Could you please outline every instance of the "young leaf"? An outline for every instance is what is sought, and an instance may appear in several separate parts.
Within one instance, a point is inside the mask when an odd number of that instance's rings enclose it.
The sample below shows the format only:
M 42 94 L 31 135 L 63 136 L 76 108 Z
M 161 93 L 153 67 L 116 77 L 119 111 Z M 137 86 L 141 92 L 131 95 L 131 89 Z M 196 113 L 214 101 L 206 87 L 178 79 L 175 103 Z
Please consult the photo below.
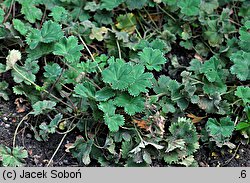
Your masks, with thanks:
M 49 111 L 53 110 L 56 105 L 56 103 L 52 101 L 44 100 L 43 101 L 39 101 L 32 105 L 33 110 L 34 111 L 30 113 L 33 114 L 36 116 L 40 114 L 44 114 L 48 112 Z
M 162 65 L 166 63 L 167 61 L 162 52 L 158 49 L 154 49 L 146 47 L 147 48 L 144 48 L 142 52 L 139 52 L 140 62 L 141 63 L 146 66 L 147 69 L 151 71 L 153 70 L 160 71 L 162 69 Z
M 116 105 L 120 107 L 124 107 L 125 112 L 130 115 L 133 115 L 138 112 L 142 112 L 144 108 L 144 100 L 141 96 L 133 97 L 127 94 L 124 93 L 116 97 L 114 102 L 115 104 Z
M 71 36 L 67 38 L 63 37 L 63 38 L 59 40 L 59 42 L 55 44 L 53 54 L 58 55 L 64 56 L 66 60 L 70 63 L 75 63 L 79 62 L 81 55 L 82 55 L 80 51 L 84 48 L 83 47 L 82 45 L 78 45 L 78 40 L 75 36 Z
M 13 68 L 18 60 L 21 60 L 21 52 L 18 50 L 11 50 L 6 58 L 6 70 L 4 71 L 8 71 L 8 70 Z
M 0 145 L 0 156 L 2 160 L 3 166 L 7 167 L 14 167 L 19 166 L 17 167 L 23 166 L 24 158 L 27 158 L 28 156 L 28 154 L 26 150 L 25 151 L 23 147 L 14 147 L 12 151 L 9 147 L 2 145 Z
M 127 88 L 128 88 L 129 85 L 134 82 L 134 79 L 132 74 L 131 73 L 133 68 L 130 64 L 126 63 L 122 60 L 119 60 L 119 59 L 114 63 L 110 64 L 110 66 L 103 71 L 102 74 L 103 80 L 105 83 L 109 83 L 113 89 L 119 90 L 123 90 Z

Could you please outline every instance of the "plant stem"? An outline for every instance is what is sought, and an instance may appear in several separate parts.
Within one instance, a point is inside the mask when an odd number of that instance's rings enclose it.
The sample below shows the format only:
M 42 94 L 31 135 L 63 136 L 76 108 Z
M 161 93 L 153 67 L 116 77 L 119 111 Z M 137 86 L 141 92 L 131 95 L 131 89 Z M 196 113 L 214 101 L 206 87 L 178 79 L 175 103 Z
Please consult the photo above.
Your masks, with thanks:
M 78 36 L 80 40 L 88 52 L 94 62 L 96 62 L 94 57 L 90 50 L 89 49 L 87 45 L 78 33 Z M 97 65 L 98 70 L 101 72 L 102 72 L 102 69 Z
M 25 120 L 26 118 L 27 120 L 27 117 L 31 114 L 29 113 L 27 114 L 26 114 L 18 124 L 15 130 L 13 140 L 13 149 L 14 149 L 16 141 L 16 137 L 18 132 L 18 130 L 21 125 Z
M 170 14 L 165 10 L 162 8 L 157 4 L 158 8 L 161 10 L 168 16 L 176 22 L 176 19 Z
M 41 88 L 41 87 L 29 79 L 25 76 L 14 66 L 13 69 L 26 80 L 36 87 L 37 88 Z M 71 106 L 60 99 L 51 93 L 44 89 L 43 91 L 48 94 L 55 99 L 67 106 L 74 110 L 74 107 Z
M 118 40 L 116 40 L 117 47 L 118 49 L 119 59 L 122 59 L 120 46 Z

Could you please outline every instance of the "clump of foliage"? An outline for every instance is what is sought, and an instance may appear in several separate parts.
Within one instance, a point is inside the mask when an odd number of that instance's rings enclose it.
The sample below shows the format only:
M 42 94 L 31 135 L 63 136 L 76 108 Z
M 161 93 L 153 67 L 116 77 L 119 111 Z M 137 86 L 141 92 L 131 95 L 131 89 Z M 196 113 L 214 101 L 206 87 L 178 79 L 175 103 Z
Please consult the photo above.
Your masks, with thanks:
M 37 140 L 46 141 L 55 133 L 62 133 L 66 135 L 76 129 L 82 134 L 67 150 L 82 163 L 91 167 L 93 160 L 101 166 L 153 166 L 155 161 L 165 166 L 176 164 L 191 166 L 195 165 L 193 154 L 198 147 L 198 138 L 195 128 L 189 119 L 181 118 L 191 111 L 197 111 L 196 118 L 207 122 L 202 131 L 202 141 L 208 141 L 220 147 L 227 145 L 231 147 L 230 141 L 235 127 L 249 139 L 249 106 L 250 52 L 249 48 L 250 28 L 250 1 L 188 0 L 171 1 L 167 0 L 118 0 L 114 1 L 106 0 L 93 1 L 61 0 L 42 1 L 38 0 L 5 0 L 0 4 L 0 48 L 0 97 L 7 101 L 11 95 L 26 98 L 32 107 L 27 113 L 37 119 L 41 118 L 45 119 L 39 124 L 30 121 L 30 127 Z M 197 115 L 210 116 L 201 118 Z
M 167 139 L 168 145 L 166 150 L 166 154 L 164 156 L 164 160 L 169 164 L 181 164 L 187 166 L 197 166 L 193 156 L 193 153 L 199 148 L 198 139 L 198 135 L 196 131 L 195 127 L 190 119 L 182 118 L 178 118 L 178 122 L 174 123 L 173 122 L 169 128 L 170 134 L 170 135 Z

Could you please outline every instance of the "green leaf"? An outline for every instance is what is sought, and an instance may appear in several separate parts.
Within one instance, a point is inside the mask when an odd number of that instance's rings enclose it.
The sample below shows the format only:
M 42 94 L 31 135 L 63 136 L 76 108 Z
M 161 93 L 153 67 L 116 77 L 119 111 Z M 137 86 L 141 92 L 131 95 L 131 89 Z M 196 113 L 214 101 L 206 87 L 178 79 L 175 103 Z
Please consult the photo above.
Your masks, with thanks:
M 133 83 L 129 85 L 128 90 L 129 93 L 134 96 L 138 96 L 141 92 L 146 93 L 148 92 L 148 89 L 146 88 L 150 88 L 152 87 L 152 83 L 151 81 L 153 78 L 153 74 L 151 73 L 144 73 L 144 66 L 140 65 L 137 65 L 133 66 L 132 74 L 134 78 L 134 82 Z
M 123 2 L 125 1 L 123 0 L 111 0 L 113 1 L 107 0 L 101 0 L 100 9 L 112 10 L 117 7 Z
M 17 167 L 23 166 L 24 161 L 25 160 L 23 159 L 28 157 L 28 154 L 26 150 L 25 151 L 23 147 L 14 147 L 12 151 L 9 147 L 2 145 L 0 145 L 0 156 L 2 160 L 3 166 L 8 167 L 14 167 L 19 166 Z
M 24 24 L 21 20 L 17 19 L 13 19 L 13 24 L 15 29 L 22 35 L 26 35 L 27 31 L 28 33 L 29 27 L 26 27 L 28 26 Z
M 138 54 L 140 58 L 140 63 L 144 64 L 148 70 L 152 71 L 153 70 L 160 71 L 162 69 L 162 65 L 166 63 L 167 61 L 163 54 L 159 49 L 154 49 L 150 48 L 146 47 L 148 48 L 144 48 L 143 51 Z
M 219 79 L 219 81 L 221 77 L 221 73 L 220 73 L 222 69 L 222 67 L 218 58 L 214 56 L 207 61 L 205 61 L 200 70 L 202 74 L 203 73 L 204 73 L 209 82 L 214 82 Z
M 142 112 L 144 109 L 144 100 L 141 96 L 133 97 L 127 94 L 124 93 L 115 98 L 115 99 L 114 103 L 119 107 L 124 107 L 125 112 L 130 115 L 134 115 L 135 113 Z
M 27 36 L 26 40 L 30 47 L 30 49 L 35 49 L 40 42 L 46 43 L 50 43 L 54 41 L 56 41 L 63 37 L 64 34 L 63 33 L 60 25 L 57 23 L 50 20 L 44 23 L 41 30 L 35 29 L 31 29 L 30 33 Z
M 106 101 L 114 96 L 115 96 L 115 95 L 114 91 L 110 88 L 109 87 L 105 87 L 100 90 L 96 92 L 95 97 L 97 101 Z
M 243 50 L 247 52 L 250 52 L 250 46 L 249 48 L 250 40 L 250 31 L 249 33 L 250 27 L 250 20 L 249 20 L 245 22 L 244 26 L 240 27 L 239 32 L 240 36 L 240 40 L 239 44 L 242 49 Z
M 48 15 L 51 16 L 52 16 L 54 20 L 54 21 L 59 22 L 63 22 L 67 20 L 68 16 L 68 12 L 64 7 L 60 6 L 56 6 L 54 7 L 53 7 L 50 14 Z
M 91 34 L 89 35 L 90 39 L 97 39 L 99 41 L 103 41 L 106 34 L 107 34 L 108 30 L 106 27 L 96 28 L 98 27 L 93 27 L 91 31 Z
M 24 66 L 20 66 L 16 65 L 15 68 L 16 70 L 12 70 L 12 75 L 15 82 L 18 83 L 24 82 L 28 85 L 32 85 L 31 84 L 27 79 L 28 79 L 33 82 L 37 79 L 36 78 L 35 73 L 36 75 L 39 69 L 38 61 L 30 60 L 32 59 L 27 59 L 25 62 Z M 16 69 L 17 70 L 19 71 L 17 73 Z M 22 75 L 18 74 L 21 73 Z
M 130 0 L 125 0 L 125 2 L 129 10 L 140 9 L 144 8 L 142 7 L 146 5 L 147 1 L 148 0 L 136 0 L 138 1 Z
M 104 25 L 108 25 L 113 23 L 112 16 L 113 18 L 113 16 L 112 12 L 106 11 L 97 11 L 94 16 L 94 18 L 96 21 L 97 22 L 102 25 L 102 24 Z
M 83 47 L 82 45 L 78 45 L 78 40 L 75 36 L 71 36 L 67 38 L 63 37 L 63 38 L 59 40 L 59 42 L 55 44 L 53 54 L 58 55 L 64 56 L 66 60 L 70 63 L 77 62 L 79 62 L 81 55 L 82 55 L 80 51 L 84 48 Z
M 110 100 L 106 102 L 101 102 L 98 106 L 98 108 L 102 111 L 103 111 L 104 114 L 111 116 L 115 114 L 116 107 L 115 106 L 113 101 Z
M 104 115 L 104 119 L 105 123 L 108 127 L 111 132 L 117 132 L 119 130 L 119 126 L 123 126 L 125 120 L 123 116 L 119 114 L 115 114 L 116 107 L 114 106 L 114 102 L 110 100 L 110 101 L 105 102 L 101 102 L 98 106 L 98 107 L 102 112 L 103 110 Z
M 45 67 L 44 65 L 44 70 L 47 72 L 44 72 L 44 77 L 45 77 L 50 81 L 56 81 L 56 80 L 60 75 L 62 71 L 62 68 L 56 63 L 51 63 L 47 64 Z
M 133 67 L 129 64 L 124 62 L 123 60 L 117 59 L 115 63 L 110 64 L 110 66 L 104 70 L 103 70 L 102 74 L 103 80 L 105 83 L 109 83 L 113 89 L 119 90 L 123 90 L 127 88 L 128 88 L 129 85 L 134 82 L 134 78 L 132 74 L 131 75 L 132 69 Z
M 200 4 L 200 9 L 204 11 L 209 14 L 211 14 L 215 11 L 214 10 L 218 8 L 219 6 L 218 0 L 202 0 Z
M 136 19 L 133 13 L 129 13 L 124 15 L 119 15 L 116 20 L 117 20 L 117 23 L 115 24 L 117 28 L 121 30 L 122 32 L 126 32 L 130 34 L 131 34 L 135 31 L 136 25 Z
M 206 30 L 203 32 L 204 36 L 204 38 L 208 40 L 209 44 L 214 47 L 218 47 L 222 44 L 223 40 L 223 34 L 220 33 L 218 25 L 218 20 L 210 20 L 210 19 L 206 21 L 207 26 L 207 30 Z
M 204 79 L 203 82 L 204 84 L 203 89 L 205 93 L 210 94 L 223 93 L 227 91 L 227 85 L 223 81 L 219 79 L 214 82 L 209 82 L 208 80 Z
M 95 88 L 92 84 L 88 82 L 85 82 L 81 84 L 77 84 L 74 89 L 75 93 L 80 96 L 82 97 L 91 98 L 89 99 L 94 99 L 95 97 L 95 92 L 96 92 Z
M 91 139 L 86 142 L 84 139 L 85 138 L 78 138 L 73 145 L 74 148 L 70 149 L 71 154 L 72 152 L 73 157 L 77 158 L 78 161 L 84 163 L 82 164 L 87 165 L 91 162 L 90 155 L 94 141 Z
M 0 8 L 0 23 L 2 23 L 4 19 L 5 11 L 4 13 L 3 9 Z
M 48 125 L 44 123 L 40 124 L 39 127 L 41 129 L 40 134 L 42 130 L 42 134 L 48 135 L 49 133 L 52 134 L 56 132 L 56 129 L 63 116 L 60 112 L 59 114 L 58 114 L 53 118 L 49 124 L 50 125 Z M 45 140 L 47 139 L 42 138 Z
M 97 62 L 90 60 L 88 60 L 84 62 L 79 62 L 81 63 L 77 64 L 77 67 L 81 69 L 82 72 L 91 73 L 96 72 L 98 64 Z
M 121 150 L 122 154 L 122 158 L 128 158 L 129 153 L 132 149 L 133 147 L 133 143 L 130 141 L 123 141 L 122 144 L 122 149 Z
M 234 122 L 228 117 L 223 117 L 225 118 L 221 118 L 220 121 L 215 120 L 217 119 L 209 118 L 206 125 L 207 132 L 208 131 L 209 131 L 209 135 L 213 137 L 213 138 L 219 142 L 223 142 L 225 139 L 226 138 L 231 136 L 234 129 Z
M 46 43 L 50 43 L 51 42 L 56 41 L 63 37 L 63 33 L 62 30 L 61 25 L 50 20 L 48 21 L 46 21 L 43 25 L 41 30 L 42 42 Z
M 111 116 L 110 116 L 106 114 L 104 116 L 105 123 L 108 127 L 111 132 L 117 132 L 119 129 L 119 127 L 124 125 L 125 120 L 123 116 L 119 114 L 115 114 Z
M 201 73 L 202 64 L 201 61 L 200 61 L 197 59 L 192 59 L 190 63 L 190 65 L 187 69 L 187 70 L 192 71 L 196 74 L 196 75 Z
M 250 103 L 250 87 L 246 86 L 247 87 L 242 86 L 238 86 L 236 91 L 235 94 L 237 96 L 243 100 L 244 105 L 247 105 L 247 103 Z
M 84 10 L 88 10 L 92 12 L 96 12 L 100 7 L 100 6 L 98 3 L 97 5 L 95 1 L 92 2 L 87 2 L 84 8 Z
M 27 49 L 28 57 L 30 59 L 34 60 L 38 59 L 44 55 L 46 55 L 50 53 L 54 50 L 54 43 L 50 43 L 48 44 L 44 43 L 40 43 L 35 49 Z
M 250 61 L 249 63 L 250 57 L 250 52 L 244 52 L 242 50 L 232 54 L 230 58 L 230 59 L 234 64 L 235 65 L 231 66 L 230 70 L 232 74 L 236 74 L 236 75 L 241 81 L 245 81 L 249 79 L 250 79 Z
M 26 19 L 31 23 L 35 23 L 37 19 L 38 20 L 41 20 L 43 14 L 41 10 L 40 9 L 36 7 L 38 5 L 37 0 L 16 0 L 22 5 L 21 12 L 21 13 L 25 15 L 25 19 Z
M 182 13 L 188 16 L 194 16 L 198 15 L 200 10 L 199 8 L 200 4 L 200 0 L 180 0 L 178 1 L 177 2 L 177 6 L 181 8 L 181 13 Z
M 42 100 L 44 101 L 39 101 L 32 105 L 33 111 L 34 112 L 30 112 L 30 114 L 34 114 L 36 116 L 40 114 L 46 114 L 47 112 L 56 109 L 54 108 L 56 105 L 56 103 L 52 101 L 46 100 Z
M 0 97 L 1 97 L 5 100 L 7 101 L 8 99 L 9 101 L 8 92 L 4 90 L 8 89 L 9 84 L 5 81 L 1 81 L 3 82 L 0 82 Z
M 162 99 L 162 100 L 159 101 L 159 105 L 162 107 L 162 111 L 165 113 L 174 113 L 176 110 L 174 106 L 174 103 L 169 99 L 164 96 Z
M 249 128 L 250 128 L 250 122 L 241 122 L 237 124 L 236 129 L 237 130 L 243 130 Z

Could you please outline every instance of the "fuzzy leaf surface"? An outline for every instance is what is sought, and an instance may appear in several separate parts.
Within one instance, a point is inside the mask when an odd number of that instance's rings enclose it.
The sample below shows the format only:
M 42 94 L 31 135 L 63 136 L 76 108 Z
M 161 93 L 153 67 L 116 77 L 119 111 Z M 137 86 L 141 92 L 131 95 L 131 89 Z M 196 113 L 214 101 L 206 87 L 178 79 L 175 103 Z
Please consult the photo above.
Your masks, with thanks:
M 133 97 L 129 95 L 124 93 L 115 98 L 115 105 L 119 106 L 120 107 L 124 107 L 125 112 L 130 115 L 134 115 L 135 113 L 143 111 L 144 107 L 144 100 L 141 96 Z
M 148 72 L 145 73 L 144 70 L 144 66 L 140 65 L 135 65 L 137 66 L 134 66 L 131 74 L 133 75 L 134 79 L 133 83 L 129 85 L 128 90 L 129 93 L 134 96 L 138 96 L 141 92 L 146 93 L 148 92 L 148 88 L 150 88 L 152 87 L 152 83 L 151 81 L 153 78 L 153 74 Z
M 129 85 L 134 82 L 134 78 L 131 72 L 132 72 L 132 68 L 133 69 L 131 65 L 127 63 L 125 63 L 121 60 L 119 60 L 114 63 L 110 64 L 110 66 L 104 70 L 103 70 L 102 74 L 103 80 L 105 83 L 109 83 L 113 89 L 119 90 L 123 90 L 127 88 L 128 88 Z
M 236 75 L 241 81 L 245 81 L 249 79 L 250 79 L 250 52 L 245 52 L 241 50 L 235 53 L 234 52 L 230 58 L 230 59 L 234 64 L 230 69 L 231 73 Z
M 235 94 L 237 96 L 242 99 L 244 104 L 247 105 L 245 104 L 250 103 L 250 88 L 246 86 L 247 87 L 242 86 L 238 86 L 236 91 Z
M 84 48 L 83 47 L 82 45 L 78 45 L 78 40 L 75 36 L 71 36 L 67 38 L 65 38 L 65 37 L 59 40 L 59 42 L 55 44 L 53 54 L 58 55 L 64 56 L 66 60 L 70 63 L 77 62 L 79 62 L 81 55 L 82 55 L 80 51 Z
M 167 61 L 163 54 L 159 49 L 154 49 L 150 48 L 146 47 L 148 48 L 144 48 L 142 52 L 139 52 L 139 56 L 140 60 L 141 63 L 146 66 L 147 69 L 151 71 L 153 70 L 160 71 L 162 69 L 162 65 L 166 63 Z

